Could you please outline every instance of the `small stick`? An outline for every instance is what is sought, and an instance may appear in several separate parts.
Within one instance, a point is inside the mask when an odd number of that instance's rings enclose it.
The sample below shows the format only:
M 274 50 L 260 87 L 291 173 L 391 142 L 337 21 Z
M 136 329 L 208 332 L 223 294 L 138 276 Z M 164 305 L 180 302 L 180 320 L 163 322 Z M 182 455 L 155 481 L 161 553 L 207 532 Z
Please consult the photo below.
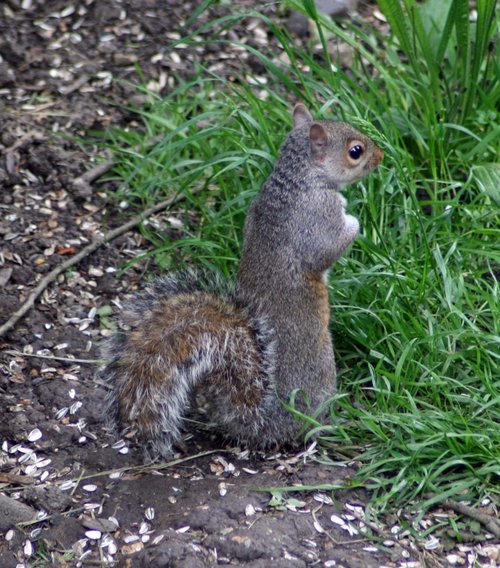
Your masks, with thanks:
M 147 209 L 124 224 L 114 229 L 103 236 L 95 237 L 90 244 L 85 247 L 78 253 L 56 267 L 45 276 L 42 279 L 29 296 L 22 306 L 11 316 L 7 322 L 0 327 L 0 338 L 15 325 L 33 306 L 36 300 L 48 286 L 52 282 L 62 273 L 79 262 L 104 244 L 107 243 L 130 230 L 152 215 L 180 202 L 184 201 L 186 197 L 182 194 L 177 196 L 163 201 Z M 201 190 L 192 190 L 192 194 Z
M 92 193 L 91 183 L 109 171 L 115 164 L 117 161 L 111 158 L 96 165 L 73 180 L 72 185 L 75 190 L 82 196 L 86 197 L 91 195 Z M 148 146 L 156 144 L 161 140 L 161 136 L 155 136 L 148 142 Z M 131 149 L 134 151 L 140 147 L 135 147 Z
M 107 476 L 111 474 L 118 473 L 136 472 L 139 473 L 149 473 L 166 469 L 217 453 L 226 453 L 233 454 L 234 450 L 219 448 L 204 451 L 183 457 L 173 459 L 167 462 L 155 462 L 148 464 L 141 464 L 133 466 L 124 466 L 119 468 L 86 474 L 82 473 L 79 477 L 61 481 L 56 483 L 56 486 L 70 481 L 79 483 L 86 480 Z M 41 487 L 50 485 L 50 482 L 45 482 Z
M 6 349 L 8 350 L 1 350 L 0 353 L 13 356 L 25 357 L 29 357 L 50 360 L 59 361 L 74 364 L 78 363 L 87 364 L 99 364 L 104 363 L 104 359 L 80 359 L 76 358 L 62 357 L 51 355 L 42 355 L 30 353 L 26 353 L 19 351 Z
M 92 194 L 92 190 L 91 183 L 109 171 L 115 164 L 115 160 L 109 159 L 100 163 L 73 180 L 72 185 L 74 191 L 82 197 L 90 197 Z
M 21 147 L 29 141 L 34 140 L 42 141 L 46 139 L 46 136 L 42 132 L 35 130 L 30 130 L 23 135 L 13 144 L 9 147 L 5 149 L 5 153 L 12 153 L 16 150 Z
M 450 509 L 459 514 L 466 516 L 475 520 L 482 524 L 488 531 L 498 538 L 500 537 L 500 522 L 493 516 L 466 505 L 464 503 L 449 499 L 445 499 L 440 504 L 444 507 Z
M 19 138 L 13 145 L 5 149 L 5 163 L 6 169 L 9 174 L 13 174 L 16 170 L 17 165 L 17 161 L 15 155 L 15 151 L 23 146 L 32 140 L 36 140 L 41 141 L 46 139 L 43 133 L 35 130 L 30 130 Z
M 79 89 L 86 83 L 89 81 L 90 77 L 89 75 L 83 74 L 75 81 L 71 84 L 66 86 L 61 87 L 58 89 L 61 94 L 66 95 L 70 94 L 75 91 Z
M 74 180 L 72 184 L 86 183 L 90 183 L 94 181 L 100 177 L 105 173 L 111 169 L 115 163 L 115 160 L 109 158 L 107 161 L 101 162 L 92 168 L 88 170 Z

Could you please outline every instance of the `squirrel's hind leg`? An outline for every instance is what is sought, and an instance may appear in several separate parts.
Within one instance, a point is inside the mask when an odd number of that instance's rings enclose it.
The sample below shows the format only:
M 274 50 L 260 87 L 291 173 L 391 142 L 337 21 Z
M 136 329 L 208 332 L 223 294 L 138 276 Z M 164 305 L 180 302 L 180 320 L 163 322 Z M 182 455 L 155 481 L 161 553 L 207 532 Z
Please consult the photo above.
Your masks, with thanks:
M 268 324 L 266 318 L 257 316 L 258 310 L 242 308 L 243 318 L 231 327 L 225 338 L 225 358 L 223 364 L 216 366 L 208 373 L 199 386 L 207 405 L 207 413 L 223 435 L 234 441 L 255 449 L 264 449 L 294 441 L 300 426 L 283 406 L 277 394 L 274 377 L 276 358 L 276 346 L 274 332 Z

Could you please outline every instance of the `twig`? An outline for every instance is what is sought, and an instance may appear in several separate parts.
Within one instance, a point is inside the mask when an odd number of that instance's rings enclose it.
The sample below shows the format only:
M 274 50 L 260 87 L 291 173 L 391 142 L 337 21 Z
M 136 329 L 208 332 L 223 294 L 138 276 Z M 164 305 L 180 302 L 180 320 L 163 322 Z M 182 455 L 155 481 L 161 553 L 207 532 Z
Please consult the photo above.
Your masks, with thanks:
M 85 511 L 85 507 L 81 506 L 83 507 L 78 507 L 61 512 L 57 512 L 50 515 L 45 516 L 41 518 L 37 518 L 29 521 L 18 522 L 15 526 L 21 529 L 40 523 L 50 520 L 60 515 L 63 517 L 66 517 L 74 513 L 78 513 L 82 511 Z
M 59 361 L 68 363 L 99 364 L 104 363 L 105 359 L 80 359 L 76 358 L 62 357 L 50 355 L 41 355 L 29 353 L 25 353 L 20 351 L 7 349 L 0 351 L 2 353 L 8 355 L 23 357 L 28 357 L 44 359 Z
M 466 516 L 475 520 L 482 524 L 488 531 L 498 538 L 500 537 L 500 522 L 494 517 L 486 513 L 484 513 L 463 503 L 449 499 L 445 499 L 440 504 L 444 507 L 450 509 L 459 514 Z
M 148 464 L 141 464 L 133 466 L 125 466 L 118 468 L 92 473 L 85 475 L 81 475 L 77 478 L 62 481 L 58 484 L 60 485 L 69 481 L 80 483 L 82 481 L 107 476 L 114 473 L 136 472 L 139 473 L 149 473 L 166 469 L 217 453 L 233 453 L 233 450 L 220 448 L 205 451 L 166 462 L 155 462 Z M 49 483 L 45 483 L 43 486 L 49 485 Z
M 89 75 L 83 74 L 75 81 L 69 85 L 58 88 L 58 90 L 61 94 L 66 95 L 70 94 L 75 91 L 80 89 L 83 85 L 89 81 L 90 77 Z
M 91 183 L 106 173 L 115 165 L 116 161 L 112 158 L 98 164 L 78 177 L 73 180 L 72 185 L 73 189 L 82 197 L 88 197 L 92 195 Z M 148 142 L 148 146 L 156 144 L 162 139 L 160 136 L 154 136 Z M 138 146 L 131 149 L 135 151 L 142 147 Z
M 5 472 L 4 473 L 0 472 L 0 483 L 30 485 L 35 483 L 35 478 L 25 475 L 18 475 Z
M 98 164 L 89 170 L 88 170 L 74 180 L 72 184 L 85 183 L 91 183 L 100 177 L 105 173 L 111 169 L 115 163 L 115 160 L 110 159 L 105 161 Z
M 30 130 L 23 135 L 13 144 L 9 147 L 5 149 L 5 153 L 12 153 L 21 147 L 28 142 L 32 140 L 42 141 L 46 139 L 46 136 L 42 132 L 35 130 Z
M 21 307 L 11 316 L 7 322 L 0 327 L 0 338 L 15 325 L 33 306 L 36 300 L 48 286 L 52 282 L 62 273 L 79 262 L 104 244 L 109 242 L 138 225 L 150 216 L 186 199 L 184 195 L 177 195 L 176 197 L 165 200 L 147 209 L 124 224 L 107 233 L 106 235 L 94 238 L 90 244 L 85 247 L 78 253 L 49 272 L 39 283 L 35 288 Z M 193 193 L 200 190 L 192 190 Z
M 15 151 L 22 147 L 26 144 L 32 140 L 42 141 L 46 139 L 43 133 L 35 130 L 30 130 L 23 135 L 11 146 L 5 149 L 5 163 L 6 169 L 9 174 L 13 174 L 15 172 L 17 165 L 17 161 L 15 155 Z
M 92 190 L 91 183 L 110 170 L 115 164 L 115 159 L 109 159 L 100 163 L 73 180 L 72 186 L 73 191 L 80 196 L 86 198 L 92 196 Z

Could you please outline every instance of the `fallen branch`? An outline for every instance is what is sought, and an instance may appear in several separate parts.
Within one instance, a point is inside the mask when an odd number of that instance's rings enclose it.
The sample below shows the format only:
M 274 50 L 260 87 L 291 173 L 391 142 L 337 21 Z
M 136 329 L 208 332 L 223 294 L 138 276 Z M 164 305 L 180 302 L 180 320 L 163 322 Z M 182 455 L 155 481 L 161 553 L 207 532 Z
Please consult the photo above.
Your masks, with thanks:
M 49 272 L 38 284 L 21 307 L 11 316 L 7 322 L 0 327 L 0 338 L 15 325 L 33 306 L 35 301 L 54 280 L 62 273 L 79 262 L 104 244 L 108 243 L 119 236 L 127 232 L 141 223 L 150 216 L 159 212 L 173 205 L 185 200 L 185 195 L 177 195 L 177 196 L 163 201 L 147 209 L 124 224 L 116 228 L 105 235 L 94 238 L 90 244 L 85 247 L 78 253 Z M 192 193 L 197 192 L 194 189 Z
M 482 524 L 486 529 L 496 537 L 500 539 L 500 521 L 491 515 L 482 512 L 463 503 L 449 499 L 445 499 L 439 504 L 444 507 L 450 509 L 459 514 L 466 516 L 475 520 Z

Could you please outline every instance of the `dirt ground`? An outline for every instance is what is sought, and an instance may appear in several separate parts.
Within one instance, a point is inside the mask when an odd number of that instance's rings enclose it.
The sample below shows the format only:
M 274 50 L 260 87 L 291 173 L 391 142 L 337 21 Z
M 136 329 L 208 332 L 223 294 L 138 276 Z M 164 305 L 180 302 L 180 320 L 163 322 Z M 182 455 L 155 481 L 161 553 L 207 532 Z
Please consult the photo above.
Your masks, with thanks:
M 485 542 L 481 554 L 466 542 L 444 548 L 430 539 L 417 541 L 404 526 L 403 518 L 411 524 L 411 515 L 387 518 L 385 524 L 368 526 L 360 521 L 369 498 L 363 491 L 292 493 L 279 499 L 256 489 L 297 485 L 341 484 L 352 476 L 354 469 L 341 464 L 329 468 L 312 459 L 319 454 L 315 446 L 273 455 L 251 454 L 200 433 L 188 438 L 176 464 L 143 466 L 140 450 L 105 431 L 101 403 L 105 389 L 96 378 L 96 366 L 79 360 L 97 359 L 106 330 L 100 323 L 100 308 L 111 305 L 118 314 L 119 300 L 140 286 L 148 265 L 140 263 L 122 275 L 117 274 L 123 263 L 149 247 L 137 231 L 132 230 L 97 250 L 51 283 L 29 312 L 0 341 L 0 567 L 93 565 L 195 567 L 227 564 L 250 567 L 341 566 L 350 567 L 475 565 L 495 565 Z M 226 53 L 201 49 L 166 49 L 199 3 L 180 0 L 123 0 L 67 2 L 63 0 L 7 0 L 0 7 L 0 325 L 7 321 L 46 274 L 87 245 L 95 237 L 127 219 L 108 202 L 106 192 L 113 184 L 74 184 L 74 180 L 88 169 L 99 150 L 66 135 L 85 137 L 86 132 L 129 123 L 136 118 L 122 106 L 138 93 L 124 81 L 139 83 L 138 64 L 149 87 L 164 93 L 174 72 L 189 75 L 194 61 L 224 62 L 223 69 L 243 64 Z M 225 11 L 224 3 L 202 16 L 202 21 Z M 436 519 L 424 520 L 413 529 L 423 532 Z M 249 59 L 242 63 L 256 70 L 258 63 Z

